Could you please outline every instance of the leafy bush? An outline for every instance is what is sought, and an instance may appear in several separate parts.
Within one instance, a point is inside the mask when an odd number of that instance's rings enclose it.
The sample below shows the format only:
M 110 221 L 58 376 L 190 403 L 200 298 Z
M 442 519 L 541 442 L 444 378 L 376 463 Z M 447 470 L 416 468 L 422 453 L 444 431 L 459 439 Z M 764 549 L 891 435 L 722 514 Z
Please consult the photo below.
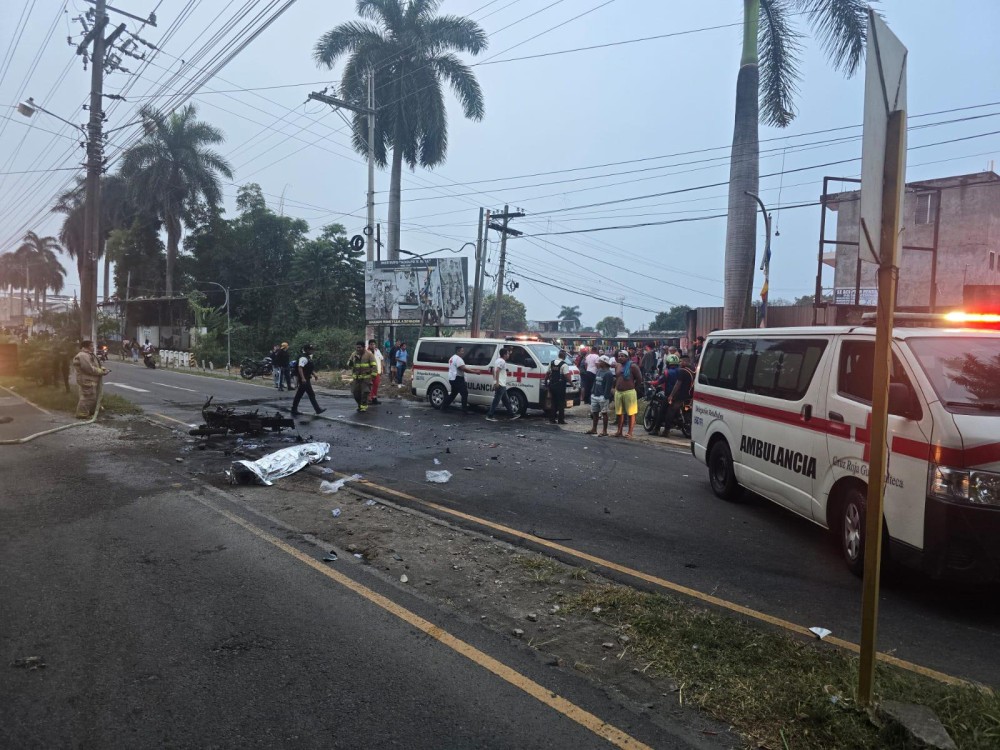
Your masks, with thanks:
M 315 348 L 313 359 L 318 369 L 340 369 L 346 367 L 347 360 L 354 351 L 356 342 L 364 339 L 364 331 L 329 327 L 313 329 L 306 329 L 298 332 L 290 342 L 290 352 L 293 357 L 297 356 L 305 344 L 312 344 Z

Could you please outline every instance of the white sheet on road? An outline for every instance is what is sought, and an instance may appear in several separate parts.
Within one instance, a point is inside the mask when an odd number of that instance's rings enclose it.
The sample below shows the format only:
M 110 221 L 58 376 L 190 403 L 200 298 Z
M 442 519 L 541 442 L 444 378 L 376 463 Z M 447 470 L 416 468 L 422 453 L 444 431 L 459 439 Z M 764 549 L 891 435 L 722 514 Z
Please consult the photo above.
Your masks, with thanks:
M 312 442 L 288 447 L 269 454 L 255 461 L 242 460 L 234 461 L 228 473 L 231 483 L 236 484 L 247 482 L 270 486 L 277 480 L 293 474 L 311 463 L 317 463 L 327 457 L 331 448 L 328 443 Z

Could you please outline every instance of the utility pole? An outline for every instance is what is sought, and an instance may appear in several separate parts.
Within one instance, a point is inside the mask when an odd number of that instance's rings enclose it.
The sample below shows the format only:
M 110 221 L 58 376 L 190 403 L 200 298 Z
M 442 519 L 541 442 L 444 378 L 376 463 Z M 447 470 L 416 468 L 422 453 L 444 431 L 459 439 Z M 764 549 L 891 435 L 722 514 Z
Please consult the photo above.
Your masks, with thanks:
M 509 205 L 505 205 L 503 214 L 492 217 L 504 220 L 502 225 L 490 224 L 489 227 L 501 233 L 501 244 L 497 285 L 494 331 L 494 337 L 499 337 L 501 330 L 501 317 L 506 255 L 506 242 L 508 234 L 515 236 L 520 236 L 524 233 L 509 228 L 509 219 L 526 216 L 524 212 L 518 211 L 513 213 L 509 213 Z
M 480 327 L 482 296 L 482 276 L 483 258 L 484 210 L 481 206 L 479 213 L 479 220 L 476 245 L 475 268 L 471 330 L 472 337 L 477 338 L 480 334 Z M 489 215 L 486 211 L 486 222 L 489 222 Z
M 365 231 L 368 261 L 374 261 L 374 249 L 371 240 L 375 231 L 374 222 L 374 184 L 375 162 L 374 135 L 375 129 L 374 88 L 374 71 L 369 75 L 368 96 L 368 106 L 364 107 L 350 104 L 343 100 L 329 95 L 324 92 L 313 92 L 309 94 L 308 99 L 322 102 L 331 106 L 349 110 L 356 113 L 366 115 L 368 122 L 368 165 L 367 226 Z
M 764 278 L 761 293 L 761 313 L 758 327 L 766 328 L 769 287 L 769 270 L 771 254 L 771 216 L 767 211 L 765 205 L 758 195 L 744 190 L 746 195 L 752 197 L 758 204 L 765 221 L 765 247 L 760 269 L 764 274 Z

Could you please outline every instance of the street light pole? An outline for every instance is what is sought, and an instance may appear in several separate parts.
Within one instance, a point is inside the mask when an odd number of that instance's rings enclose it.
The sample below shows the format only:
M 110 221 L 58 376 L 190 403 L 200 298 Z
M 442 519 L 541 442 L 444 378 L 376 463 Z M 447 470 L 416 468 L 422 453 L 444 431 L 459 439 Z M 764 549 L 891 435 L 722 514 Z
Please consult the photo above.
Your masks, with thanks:
M 771 216 L 767 211 L 765 206 L 759 196 L 748 191 L 744 191 L 746 195 L 750 196 L 758 203 L 765 221 L 765 246 L 760 268 L 764 273 L 764 279 L 761 291 L 761 298 L 762 302 L 761 311 L 761 319 L 759 323 L 759 327 L 766 328 L 767 312 L 767 303 L 769 291 L 769 269 L 771 254 Z
M 230 298 L 229 289 L 221 284 L 216 282 L 201 282 L 203 283 L 217 286 L 225 292 L 225 302 L 227 321 L 227 328 L 226 332 L 227 338 L 227 372 L 231 369 L 231 334 L 230 311 Z

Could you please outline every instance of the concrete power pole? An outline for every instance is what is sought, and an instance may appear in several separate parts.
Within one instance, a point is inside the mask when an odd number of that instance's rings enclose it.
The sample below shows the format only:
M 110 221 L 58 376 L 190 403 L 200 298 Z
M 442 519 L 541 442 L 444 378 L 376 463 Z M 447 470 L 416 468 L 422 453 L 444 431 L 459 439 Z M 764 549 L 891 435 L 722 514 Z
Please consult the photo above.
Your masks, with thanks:
M 497 276 L 497 289 L 495 301 L 496 305 L 494 327 L 494 337 L 499 337 L 501 330 L 501 318 L 506 256 L 506 242 L 508 234 L 515 236 L 520 236 L 524 233 L 509 228 L 509 219 L 526 216 L 524 212 L 518 211 L 513 213 L 509 213 L 509 205 L 505 205 L 503 213 L 492 218 L 503 219 L 503 225 L 489 224 L 490 228 L 501 232 L 501 244 L 498 275 Z
M 482 272 L 484 264 L 483 240 L 484 236 L 484 209 L 480 207 L 476 247 L 473 295 L 473 304 L 471 326 L 471 335 L 475 338 L 480 335 L 481 307 L 483 286 L 482 281 Z M 489 215 L 486 211 L 486 222 L 488 223 Z

